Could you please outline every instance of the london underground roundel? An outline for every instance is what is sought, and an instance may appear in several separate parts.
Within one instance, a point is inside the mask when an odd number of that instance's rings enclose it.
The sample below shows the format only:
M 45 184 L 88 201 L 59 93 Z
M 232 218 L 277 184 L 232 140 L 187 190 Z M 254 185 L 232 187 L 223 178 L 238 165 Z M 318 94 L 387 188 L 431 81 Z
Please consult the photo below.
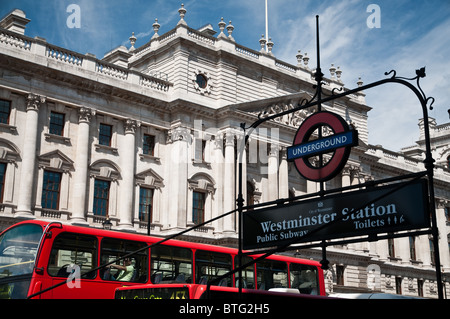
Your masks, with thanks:
M 293 146 L 287 148 L 287 157 L 288 161 L 293 161 L 298 172 L 306 179 L 318 182 L 330 180 L 338 174 L 343 168 L 347 161 L 352 147 L 358 144 L 358 135 L 356 130 L 351 130 L 345 120 L 338 115 L 327 111 L 322 111 L 316 113 L 304 120 L 294 137 Z M 326 153 L 330 155 L 319 160 L 318 166 L 314 166 L 310 160 L 313 157 L 322 155 Z M 323 132 L 324 127 L 329 128 L 325 131 L 332 133 L 324 137 L 314 137 L 313 132 L 318 131 Z

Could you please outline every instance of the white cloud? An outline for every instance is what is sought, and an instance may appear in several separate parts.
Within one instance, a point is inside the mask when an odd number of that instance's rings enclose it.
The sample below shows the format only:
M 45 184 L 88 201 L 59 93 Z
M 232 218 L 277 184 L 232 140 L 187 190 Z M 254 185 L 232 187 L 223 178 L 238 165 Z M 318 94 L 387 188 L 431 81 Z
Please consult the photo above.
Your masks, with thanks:
M 428 32 L 420 36 L 414 41 L 403 46 L 401 51 L 393 55 L 387 63 L 395 66 L 398 76 L 415 77 L 415 69 L 426 66 L 427 76 L 420 80 L 421 86 L 427 97 L 432 97 L 436 99 L 433 111 L 428 110 L 429 116 L 435 117 L 439 125 L 449 121 L 447 110 L 450 106 L 450 100 L 448 93 L 450 74 L 448 59 L 450 55 L 450 18 Z M 393 88 L 378 92 L 382 95 L 382 99 L 372 95 L 366 99 L 375 107 L 370 116 L 371 119 L 369 129 L 373 142 L 396 150 L 413 143 L 419 138 L 419 132 L 417 127 L 418 119 L 423 117 L 422 109 L 417 98 L 409 90 Z M 392 132 L 399 131 L 398 138 L 393 138 Z M 382 123 L 386 123 L 381 126 L 377 123 Z

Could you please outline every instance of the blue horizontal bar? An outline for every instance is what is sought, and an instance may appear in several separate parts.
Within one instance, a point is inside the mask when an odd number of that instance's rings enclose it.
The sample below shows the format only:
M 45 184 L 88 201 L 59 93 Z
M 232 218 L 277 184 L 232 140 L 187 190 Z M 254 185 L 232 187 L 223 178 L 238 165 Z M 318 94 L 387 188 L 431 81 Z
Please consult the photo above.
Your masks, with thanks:
M 292 161 L 299 158 L 305 157 L 309 157 L 320 154 L 328 152 L 342 147 L 351 146 L 355 145 L 357 141 L 357 136 L 356 131 L 352 130 L 346 132 L 337 134 L 320 139 L 292 146 L 287 148 L 287 160 Z

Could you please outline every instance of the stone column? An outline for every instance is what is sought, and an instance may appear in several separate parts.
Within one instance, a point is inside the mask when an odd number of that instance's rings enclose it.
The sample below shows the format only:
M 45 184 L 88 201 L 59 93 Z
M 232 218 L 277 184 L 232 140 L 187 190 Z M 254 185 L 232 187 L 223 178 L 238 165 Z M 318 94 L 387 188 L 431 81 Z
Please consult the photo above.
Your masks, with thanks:
M 345 166 L 341 173 L 342 177 L 342 187 L 346 187 L 351 185 L 350 174 L 350 168 L 349 166 Z
M 125 135 L 124 146 L 122 150 L 121 160 L 122 174 L 122 181 L 120 187 L 120 215 L 119 228 L 124 229 L 132 228 L 134 192 L 134 180 L 136 156 L 135 136 L 136 130 L 139 125 L 135 120 L 127 119 L 124 122 Z
M 223 170 L 224 161 L 223 148 L 223 134 L 219 133 L 215 135 L 213 143 L 213 149 L 214 147 L 213 155 L 213 159 L 211 163 L 213 171 L 218 173 L 215 176 L 217 188 L 216 189 L 215 196 L 213 204 L 213 217 L 217 217 L 225 212 L 223 202 L 224 193 Z M 223 228 L 223 221 L 224 220 L 220 219 L 213 222 L 213 226 L 216 232 L 221 232 Z
M 429 239 L 429 235 L 421 235 L 423 236 L 418 236 L 416 240 L 416 249 L 417 259 L 422 262 L 423 267 L 431 267 L 430 245 Z
M 411 257 L 410 252 L 410 246 L 409 237 L 400 237 L 402 238 L 398 238 L 394 239 L 396 247 L 397 248 L 398 246 L 398 249 L 396 249 L 396 253 L 401 260 L 402 265 L 403 264 L 409 264 L 410 262 Z
M 288 170 L 287 155 L 287 151 L 286 147 L 282 147 L 281 150 L 281 159 L 279 167 L 279 198 L 288 198 L 289 196 L 289 180 L 288 176 L 289 172 Z
M 71 223 L 76 224 L 87 224 L 86 220 L 87 204 L 86 200 L 88 191 L 87 185 L 88 185 L 89 152 L 90 143 L 89 142 L 89 131 L 91 119 L 95 112 L 89 108 L 83 107 L 78 110 L 78 123 L 77 144 L 75 166 L 73 193 L 73 199 Z
M 225 133 L 225 149 L 224 172 L 224 213 L 228 212 L 235 209 L 235 191 L 234 187 L 235 183 L 234 173 L 235 169 L 235 147 L 234 149 L 235 138 L 234 134 L 229 130 Z M 224 221 L 223 228 L 224 232 L 235 232 L 235 224 L 234 222 L 235 214 L 231 214 L 224 217 Z
M 437 224 L 439 231 L 439 244 L 440 262 L 443 268 L 443 272 L 450 272 L 450 253 L 448 244 L 447 221 L 445 214 L 445 210 L 448 206 L 448 201 L 444 200 L 438 200 L 436 207 L 436 214 Z
M 279 148 L 277 144 L 271 143 L 269 147 L 270 147 L 268 157 L 268 194 L 267 199 L 271 201 L 278 199 L 278 178 Z
M 188 165 L 189 161 L 192 161 L 188 153 L 188 142 L 191 137 L 188 129 L 179 127 L 170 130 L 169 135 L 168 146 L 170 146 L 170 152 L 167 153 L 170 157 L 168 164 L 169 168 L 168 189 L 169 193 L 168 214 L 168 224 L 172 227 L 185 228 L 187 224 L 187 214 L 192 214 L 192 206 L 188 209 L 187 205 L 188 187 L 187 181 L 188 177 Z
M 18 204 L 15 212 L 16 216 L 31 218 L 33 218 L 33 214 L 31 205 L 32 203 L 32 196 L 35 185 L 34 184 L 34 180 L 36 160 L 38 129 L 38 117 L 39 109 L 45 102 L 46 98 L 41 96 L 30 93 L 26 99 L 26 108 L 27 112 L 25 129 L 22 160 L 20 179 L 20 183 L 18 195 Z

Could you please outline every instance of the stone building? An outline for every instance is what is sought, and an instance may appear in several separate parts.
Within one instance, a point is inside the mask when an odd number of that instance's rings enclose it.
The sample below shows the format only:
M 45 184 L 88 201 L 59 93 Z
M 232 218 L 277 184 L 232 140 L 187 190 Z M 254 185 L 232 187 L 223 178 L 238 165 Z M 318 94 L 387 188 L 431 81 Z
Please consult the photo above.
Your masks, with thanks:
M 101 228 L 107 218 L 116 230 L 146 233 L 149 225 L 152 234 L 163 236 L 173 234 L 236 208 L 237 158 L 243 157 L 244 195 L 247 204 L 262 203 L 280 198 L 288 198 L 318 191 L 317 183 L 304 180 L 286 159 L 286 147 L 292 144 L 293 137 L 301 122 L 316 110 L 307 109 L 267 122 L 252 135 L 247 148 L 240 154 L 243 134 L 239 124 L 254 122 L 258 117 L 292 108 L 313 96 L 314 72 L 308 64 L 308 56 L 299 52 L 295 66 L 276 59 L 271 49 L 274 43 L 260 39 L 261 51 L 239 45 L 233 38 L 234 26 L 221 20 L 216 32 L 211 24 L 195 31 L 183 20 L 187 10 L 182 6 L 178 23 L 171 31 L 160 35 L 157 20 L 153 25 L 155 33 L 147 43 L 135 48 L 135 35 L 130 36 L 130 49 L 120 45 L 100 59 L 90 54 L 82 54 L 50 44 L 43 37 L 26 37 L 25 27 L 30 21 L 22 10 L 14 10 L 0 22 L 0 230 L 27 217 Z M 361 292 L 378 291 L 437 298 L 437 284 L 430 238 L 426 235 L 329 247 L 327 252 L 331 267 L 327 274 L 328 292 L 356 291 Z M 341 187 L 424 170 L 423 124 L 420 120 L 417 145 L 395 152 L 368 143 L 368 118 L 371 108 L 366 104 L 363 92 L 325 104 L 324 108 L 340 115 L 359 132 L 359 146 L 353 148 L 349 161 L 340 175 L 325 184 L 327 188 Z M 439 125 L 431 121 L 434 153 L 438 227 L 440 232 L 441 261 L 447 295 L 450 291 L 449 223 L 450 191 L 450 123 Z M 186 240 L 232 246 L 237 244 L 237 217 L 233 214 L 185 234 Z M 323 90 L 329 93 L 335 88 L 344 88 L 340 69 L 332 65 Z M 304 258 L 321 259 L 321 250 L 315 248 L 288 252 Z

